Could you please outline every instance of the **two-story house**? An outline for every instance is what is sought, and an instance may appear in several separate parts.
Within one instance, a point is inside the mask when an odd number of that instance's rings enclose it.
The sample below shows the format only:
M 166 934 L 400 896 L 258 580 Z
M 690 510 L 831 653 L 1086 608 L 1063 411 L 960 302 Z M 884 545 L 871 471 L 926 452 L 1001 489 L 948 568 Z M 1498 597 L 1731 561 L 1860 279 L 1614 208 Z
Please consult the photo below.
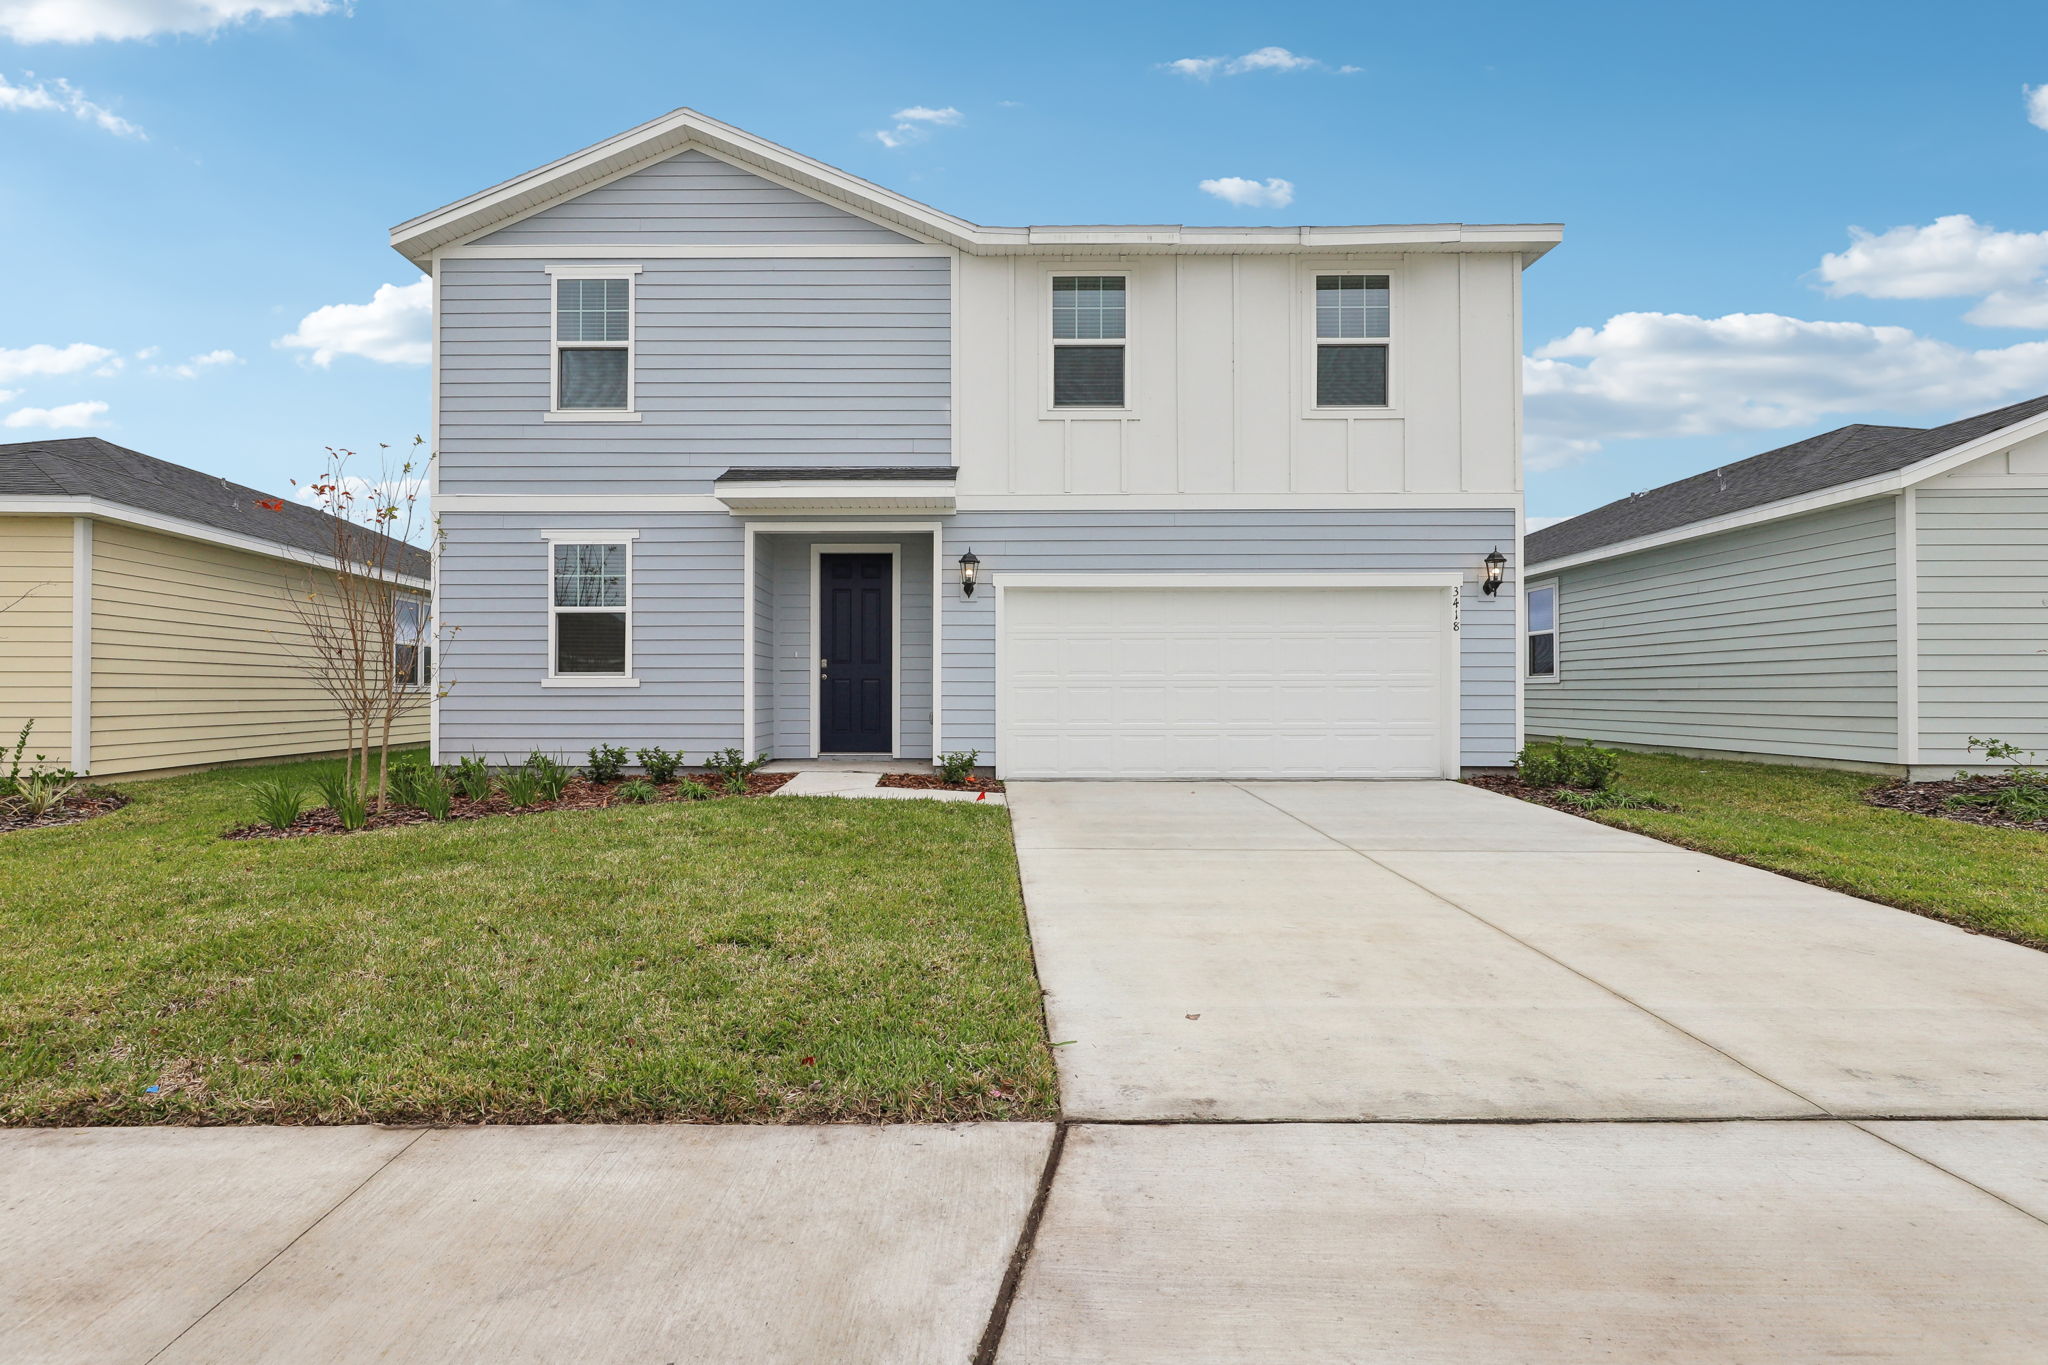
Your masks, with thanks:
M 1433 777 L 1510 762 L 1519 740 L 1516 593 L 1488 593 L 1520 545 L 1519 293 L 1522 269 L 1560 240 L 1557 225 L 1302 227 L 980 227 L 685 109 L 393 228 L 392 245 L 432 277 L 443 680 L 434 731 L 440 756 L 578 753 L 592 744 L 917 758 L 971 748 L 1009 777 Z

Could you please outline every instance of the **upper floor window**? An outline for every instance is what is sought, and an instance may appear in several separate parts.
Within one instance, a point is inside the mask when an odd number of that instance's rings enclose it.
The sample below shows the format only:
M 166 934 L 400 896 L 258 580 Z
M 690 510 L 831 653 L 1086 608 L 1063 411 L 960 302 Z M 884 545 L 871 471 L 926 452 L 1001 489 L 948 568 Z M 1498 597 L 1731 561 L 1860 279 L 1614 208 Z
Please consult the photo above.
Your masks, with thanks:
M 632 280 L 629 276 L 605 278 L 559 277 L 554 280 L 555 409 L 560 410 L 629 410 L 632 405 Z
M 1122 276 L 1056 276 L 1052 278 L 1053 407 L 1125 408 L 1126 404 L 1126 279 Z
M 1527 588 L 1526 674 L 1533 679 L 1555 679 L 1558 671 L 1558 596 L 1556 584 L 1552 583 Z
M 429 636 L 430 613 L 425 599 L 400 593 L 395 599 L 393 611 L 393 680 L 396 687 L 424 687 L 432 682 L 432 648 Z
M 1382 407 L 1388 404 L 1389 343 L 1391 339 L 1390 279 L 1386 274 L 1316 275 L 1315 331 L 1316 407 Z

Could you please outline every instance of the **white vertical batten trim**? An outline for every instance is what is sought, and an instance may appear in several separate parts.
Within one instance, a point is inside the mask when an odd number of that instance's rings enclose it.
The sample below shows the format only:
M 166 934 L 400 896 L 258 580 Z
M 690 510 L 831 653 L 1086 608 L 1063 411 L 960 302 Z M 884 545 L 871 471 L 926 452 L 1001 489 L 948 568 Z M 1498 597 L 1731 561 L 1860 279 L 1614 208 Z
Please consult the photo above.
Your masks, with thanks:
M 71 756 L 69 766 L 79 773 L 89 773 L 91 765 L 91 746 L 93 535 L 91 518 L 81 515 L 73 518 L 72 583 Z
M 1895 567 L 1897 588 L 1898 762 L 1910 766 L 1919 762 L 1920 703 L 1919 698 L 1919 634 L 1917 588 L 1917 489 L 1909 485 L 1898 494 L 1895 522 Z
M 432 650 L 433 672 L 426 680 L 429 686 L 429 761 L 438 765 L 443 761 L 441 739 L 441 672 L 446 662 L 441 633 L 440 601 L 441 535 L 439 518 L 440 476 L 442 353 L 442 256 L 437 250 L 430 258 L 431 302 L 430 331 L 429 433 L 429 526 L 431 550 L 427 612 L 427 631 Z
M 945 548 L 942 542 L 942 529 L 934 528 L 930 536 L 930 548 L 932 564 L 931 660 L 930 758 L 936 764 L 942 751 L 943 687 L 943 615 L 946 603 L 944 565 Z
M 756 613 L 758 609 L 756 580 L 756 529 L 751 523 L 743 527 L 742 600 L 742 748 L 744 756 L 751 758 L 757 754 L 756 685 Z

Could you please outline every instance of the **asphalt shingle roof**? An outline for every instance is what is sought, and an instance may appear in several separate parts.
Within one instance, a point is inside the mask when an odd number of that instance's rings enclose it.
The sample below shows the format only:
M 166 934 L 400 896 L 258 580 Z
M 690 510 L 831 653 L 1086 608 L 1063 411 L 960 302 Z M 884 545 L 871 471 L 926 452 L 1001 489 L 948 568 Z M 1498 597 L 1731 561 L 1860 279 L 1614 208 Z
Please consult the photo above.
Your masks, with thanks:
M 88 496 L 278 544 L 310 554 L 332 554 L 335 546 L 334 520 L 318 509 L 134 451 L 93 436 L 0 445 L 0 496 Z M 427 551 L 395 540 L 391 567 L 410 577 L 428 578 L 431 560 Z M 282 503 L 282 507 L 264 508 L 263 502 Z

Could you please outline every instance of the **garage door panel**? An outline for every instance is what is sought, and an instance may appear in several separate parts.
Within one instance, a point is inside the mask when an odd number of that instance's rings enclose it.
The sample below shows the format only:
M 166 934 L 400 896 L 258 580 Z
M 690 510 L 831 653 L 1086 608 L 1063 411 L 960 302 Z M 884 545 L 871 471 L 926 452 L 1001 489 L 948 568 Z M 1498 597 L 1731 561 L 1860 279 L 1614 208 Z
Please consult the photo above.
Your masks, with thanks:
M 1001 768 L 1017 777 L 1432 777 L 1444 774 L 1447 612 L 1442 591 L 1425 588 L 1017 588 L 1005 592 Z

